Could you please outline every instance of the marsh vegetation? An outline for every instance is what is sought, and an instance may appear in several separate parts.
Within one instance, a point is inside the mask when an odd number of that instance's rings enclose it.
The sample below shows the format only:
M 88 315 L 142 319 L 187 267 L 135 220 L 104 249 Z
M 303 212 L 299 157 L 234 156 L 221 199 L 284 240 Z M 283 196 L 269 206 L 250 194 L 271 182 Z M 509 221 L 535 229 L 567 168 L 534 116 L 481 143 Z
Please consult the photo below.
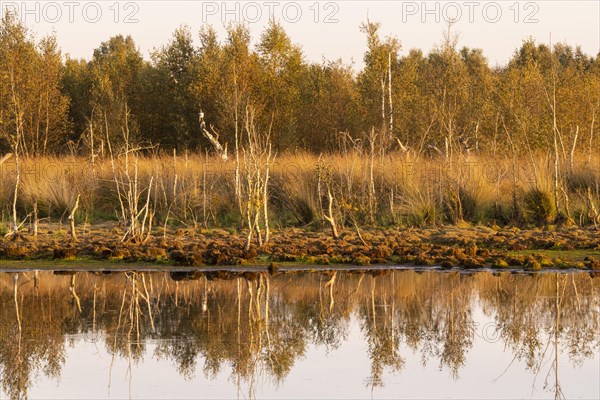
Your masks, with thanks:
M 477 266 L 493 264 L 495 250 L 579 249 L 591 252 L 586 267 L 595 267 L 598 242 L 594 238 L 600 219 L 600 159 L 595 135 L 600 107 L 600 60 L 564 43 L 546 45 L 525 40 L 505 66 L 490 68 L 481 50 L 460 47 L 450 24 L 439 45 L 427 54 L 415 49 L 403 54 L 399 39 L 381 36 L 379 24 L 368 21 L 361 26 L 367 46 L 361 71 L 339 61 L 310 63 L 277 22 L 272 21 L 254 44 L 247 25 L 230 25 L 222 41 L 208 25 L 199 32 L 200 46 L 194 44 L 192 32 L 184 26 L 175 31 L 170 42 L 144 59 L 131 37 L 115 36 L 100 45 L 88 61 L 63 57 L 55 37 L 37 38 L 12 14 L 5 13 L 0 29 L 0 150 L 4 155 L 0 160 L 0 230 L 5 236 L 0 247 L 2 258 L 76 258 L 80 255 L 116 259 L 140 258 L 130 246 L 142 244 L 143 258 L 195 265 L 286 260 L 360 263 L 420 260 Z M 453 249 L 421 247 L 414 252 L 400 253 L 404 228 L 423 228 L 426 236 L 444 236 L 448 226 L 464 228 L 464 238 L 474 231 L 496 231 L 496 241 L 475 238 L 443 244 L 463 248 L 472 261 L 459 255 L 443 261 L 437 253 Z M 532 230 L 515 236 L 544 237 L 504 246 L 511 227 Z M 305 245 L 318 239 L 326 243 L 327 234 L 335 241 L 317 248 Z M 298 241 L 295 250 L 282 238 L 288 235 Z M 547 265 L 540 256 L 529 265 Z

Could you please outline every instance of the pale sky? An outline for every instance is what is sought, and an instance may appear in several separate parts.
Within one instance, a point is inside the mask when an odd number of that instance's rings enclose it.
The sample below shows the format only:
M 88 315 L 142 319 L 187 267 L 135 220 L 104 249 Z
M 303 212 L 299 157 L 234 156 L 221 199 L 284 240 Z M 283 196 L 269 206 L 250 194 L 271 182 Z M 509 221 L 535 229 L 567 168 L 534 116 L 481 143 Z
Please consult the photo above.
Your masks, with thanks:
M 55 31 L 63 52 L 77 58 L 90 58 L 94 48 L 114 34 L 131 34 L 146 59 L 152 49 L 166 44 L 176 28 L 184 24 L 190 26 L 195 36 L 204 23 L 213 25 L 224 39 L 224 23 L 235 21 L 248 23 L 255 44 L 270 16 L 280 21 L 294 42 L 301 45 L 307 61 L 320 61 L 324 57 L 331 60 L 340 58 L 346 62 L 355 62 L 357 68 L 362 67 L 362 59 L 366 46 L 365 36 L 359 30 L 360 24 L 368 18 L 372 21 L 381 23 L 381 33 L 399 38 L 402 44 L 402 54 L 413 48 L 420 48 L 426 53 L 441 41 L 448 19 L 458 18 L 452 29 L 459 37 L 459 46 L 482 48 L 491 65 L 504 64 L 523 40 L 531 36 L 539 42 L 566 42 L 572 45 L 580 45 L 585 52 L 595 56 L 600 50 L 600 0 L 568 1 L 551 0 L 525 1 L 328 1 L 184 1 L 145 0 L 129 1 L 10 1 L 0 0 L 2 10 L 9 8 L 19 10 L 21 19 L 39 36 Z

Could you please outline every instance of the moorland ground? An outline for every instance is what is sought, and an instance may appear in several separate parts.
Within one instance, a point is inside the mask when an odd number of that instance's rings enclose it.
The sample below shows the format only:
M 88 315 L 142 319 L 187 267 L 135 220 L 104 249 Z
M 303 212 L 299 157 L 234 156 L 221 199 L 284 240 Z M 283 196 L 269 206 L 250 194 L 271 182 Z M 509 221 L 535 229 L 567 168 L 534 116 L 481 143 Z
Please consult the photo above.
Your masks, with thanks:
M 248 197 L 246 168 L 242 165 L 240 198 L 235 192 L 235 163 L 204 155 L 147 156 L 129 160 L 131 173 L 127 176 L 125 159 L 91 161 L 83 158 L 48 158 L 24 159 L 16 207 L 21 225 L 18 236 L 14 236 L 10 228 L 10 208 L 15 177 L 13 163 L 4 163 L 0 177 L 4 237 L 0 245 L 0 258 L 4 260 L 97 260 L 154 263 L 185 266 L 296 263 L 320 265 L 337 264 L 403 264 L 474 268 L 511 266 L 525 269 L 558 268 L 599 269 L 600 242 L 597 207 L 599 171 L 583 161 L 566 176 L 558 211 L 552 200 L 552 163 L 545 157 L 529 160 L 463 158 L 452 162 L 430 159 L 412 159 L 393 153 L 382 159 L 370 159 L 358 153 L 324 156 L 297 153 L 281 155 L 272 165 L 266 200 L 269 229 L 268 240 L 263 216 L 256 227 L 261 234 L 248 239 Z M 142 217 L 127 218 L 130 207 L 128 193 L 136 186 L 138 214 L 148 204 L 144 234 L 129 235 L 132 223 L 142 224 Z M 334 238 L 328 220 L 330 198 L 331 193 L 331 215 L 336 222 L 339 237 Z M 76 237 L 71 236 L 71 213 Z M 257 209 L 265 210 L 263 202 Z M 33 234 L 34 217 L 37 227 Z

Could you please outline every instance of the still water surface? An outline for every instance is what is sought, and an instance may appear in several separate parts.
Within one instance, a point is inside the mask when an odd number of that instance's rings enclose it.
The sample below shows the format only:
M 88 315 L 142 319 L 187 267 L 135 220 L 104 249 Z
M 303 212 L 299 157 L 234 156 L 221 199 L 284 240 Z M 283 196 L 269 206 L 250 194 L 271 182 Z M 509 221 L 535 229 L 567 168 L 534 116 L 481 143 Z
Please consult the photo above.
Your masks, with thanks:
M 29 273 L 14 273 L 0 273 L 0 398 L 454 398 L 600 398 L 600 278 L 584 273 L 511 274 L 396 271 L 359 272 L 340 271 L 336 273 L 300 272 L 290 274 L 244 273 L 176 274 L 149 272 L 62 275 L 50 272 Z

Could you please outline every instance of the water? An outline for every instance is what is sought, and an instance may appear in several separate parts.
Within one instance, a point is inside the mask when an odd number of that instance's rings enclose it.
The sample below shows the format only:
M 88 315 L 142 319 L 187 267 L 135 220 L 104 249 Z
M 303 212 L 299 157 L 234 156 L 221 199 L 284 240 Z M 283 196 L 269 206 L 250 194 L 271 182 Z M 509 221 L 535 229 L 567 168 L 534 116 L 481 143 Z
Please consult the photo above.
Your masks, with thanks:
M 385 398 L 600 398 L 600 278 L 584 273 L 510 274 L 405 271 L 373 271 L 303 272 L 270 275 L 260 272 L 175 274 L 152 272 L 55 274 L 51 272 L 19 272 L 15 296 L 14 273 L 0 273 L 0 398 Z

